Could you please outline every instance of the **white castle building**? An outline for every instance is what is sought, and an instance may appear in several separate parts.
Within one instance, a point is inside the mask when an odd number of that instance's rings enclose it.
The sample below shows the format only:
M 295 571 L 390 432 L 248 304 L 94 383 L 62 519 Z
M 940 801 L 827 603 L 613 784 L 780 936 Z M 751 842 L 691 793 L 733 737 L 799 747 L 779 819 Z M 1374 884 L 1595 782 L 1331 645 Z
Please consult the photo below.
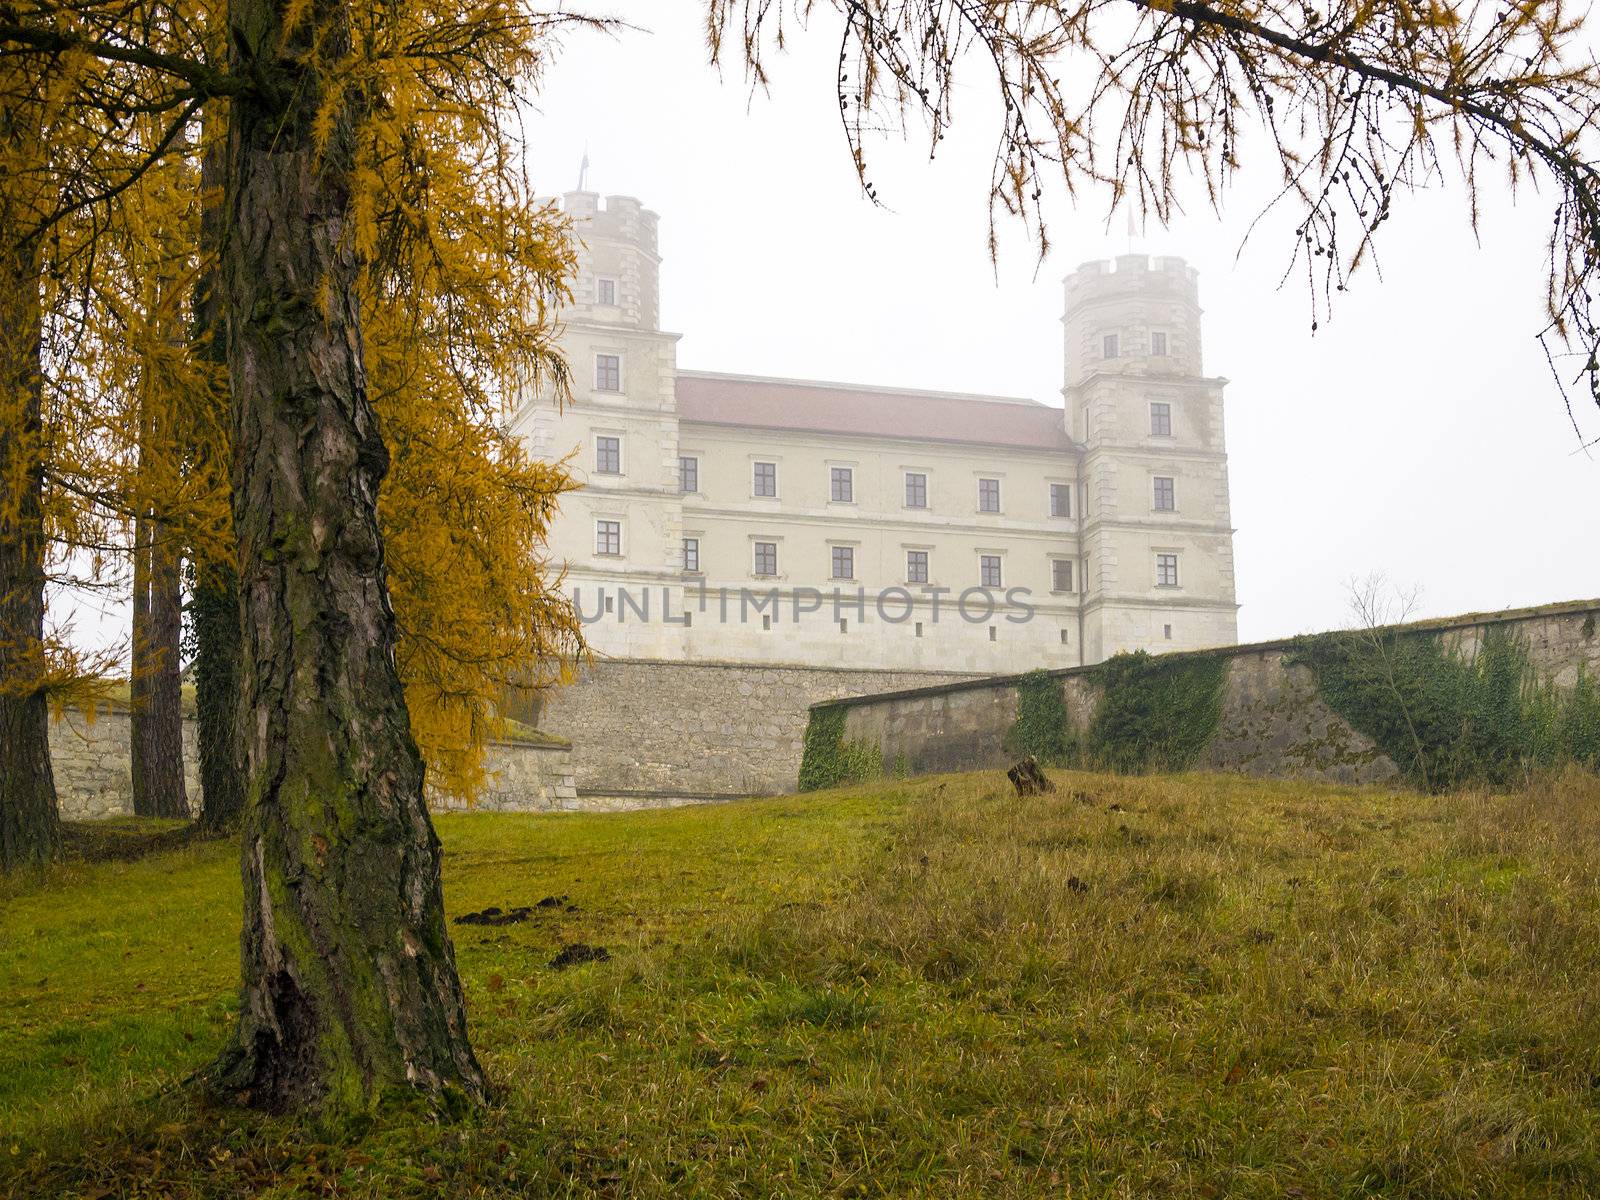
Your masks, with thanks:
M 660 330 L 658 217 L 631 198 L 578 191 L 563 198 L 584 245 L 563 343 L 574 373 L 574 396 L 562 407 L 547 395 L 528 398 L 513 426 L 534 454 L 571 460 L 583 488 L 566 499 L 551 538 L 597 653 L 627 659 L 1002 673 L 1093 663 L 1121 650 L 1198 648 L 1236 642 L 1235 586 L 1223 414 L 1223 381 L 1203 372 L 1197 273 L 1179 258 L 1132 255 L 1085 264 L 1065 280 L 1063 408 L 1020 399 L 680 370 L 675 359 L 678 335 Z

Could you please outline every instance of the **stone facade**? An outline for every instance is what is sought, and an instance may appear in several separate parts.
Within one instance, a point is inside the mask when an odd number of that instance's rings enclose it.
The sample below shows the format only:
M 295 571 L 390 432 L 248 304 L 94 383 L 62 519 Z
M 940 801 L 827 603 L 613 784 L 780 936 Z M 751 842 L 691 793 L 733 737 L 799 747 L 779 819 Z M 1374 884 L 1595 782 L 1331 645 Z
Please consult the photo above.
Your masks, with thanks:
M 511 426 L 538 457 L 569 459 L 583 489 L 565 498 L 550 539 L 595 649 L 611 658 L 673 663 L 722 662 L 987 674 L 1090 664 L 1122 649 L 1179 650 L 1234 643 L 1236 612 L 1222 380 L 1203 373 L 1198 275 L 1179 258 L 1132 255 L 1083 265 L 1064 282 L 1062 408 L 1031 400 L 685 371 L 676 364 L 677 335 L 660 330 L 658 219 L 635 199 L 580 191 L 562 198 L 583 243 L 562 345 L 573 368 L 573 396 L 529 395 Z
M 72 708 L 51 721 L 50 748 L 62 819 L 85 820 L 133 814 L 130 754 L 131 720 L 125 706 L 100 707 L 92 717 Z M 544 738 L 540 740 L 491 742 L 486 755 L 487 783 L 474 806 L 491 811 L 566 811 L 579 807 L 569 745 L 560 739 Z M 192 812 L 197 812 L 201 797 L 198 775 L 197 723 L 190 714 L 183 724 L 186 791 Z M 429 803 L 435 810 L 458 810 L 468 807 L 461 799 L 430 788 Z
M 571 740 L 579 804 L 586 809 L 645 807 L 791 791 L 795 787 L 810 704 L 821 700 L 950 682 L 951 673 L 804 668 L 725 663 L 673 663 L 599 659 L 576 684 L 552 692 L 540 717 L 541 728 Z
M 1295 643 L 1283 641 L 1208 651 L 1227 659 L 1220 720 L 1200 762 L 1209 769 L 1275 777 L 1346 783 L 1390 782 L 1398 777 L 1398 768 L 1364 735 L 1352 728 L 1320 699 L 1310 670 L 1290 662 Z M 1001 768 L 1013 761 L 1002 743 L 1017 717 L 1018 677 L 1011 676 L 834 701 L 847 709 L 843 739 L 878 745 L 886 772 L 902 766 L 915 774 Z M 1435 630 L 1462 654 L 1471 655 L 1490 626 L 1509 626 L 1527 649 L 1532 663 L 1559 687 L 1572 687 L 1581 671 L 1600 679 L 1600 602 L 1596 600 L 1420 623 L 1412 628 Z M 1071 725 L 1080 733 L 1087 729 L 1100 699 L 1092 672 L 1076 668 L 1051 673 L 1062 684 Z

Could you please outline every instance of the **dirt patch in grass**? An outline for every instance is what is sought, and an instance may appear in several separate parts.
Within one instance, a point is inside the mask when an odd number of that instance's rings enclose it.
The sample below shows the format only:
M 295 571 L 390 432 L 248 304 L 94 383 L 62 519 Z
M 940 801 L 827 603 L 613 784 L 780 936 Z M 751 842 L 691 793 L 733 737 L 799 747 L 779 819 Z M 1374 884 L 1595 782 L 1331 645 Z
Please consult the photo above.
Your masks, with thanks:
M 185 847 L 205 837 L 194 822 L 153 818 L 129 818 L 88 821 L 62 821 L 62 853 L 64 861 L 88 863 L 133 862 L 151 855 Z

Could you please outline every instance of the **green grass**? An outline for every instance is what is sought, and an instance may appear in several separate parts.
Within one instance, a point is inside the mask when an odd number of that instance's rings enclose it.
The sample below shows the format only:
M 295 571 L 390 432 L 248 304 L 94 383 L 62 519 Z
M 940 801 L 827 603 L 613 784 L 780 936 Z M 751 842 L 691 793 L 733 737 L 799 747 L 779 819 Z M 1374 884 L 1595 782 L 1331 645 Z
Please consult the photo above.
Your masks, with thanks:
M 1574 774 L 1516 795 L 1423 795 L 1190 776 L 1124 779 L 1060 772 L 1058 794 L 1016 801 L 999 775 L 950 777 L 736 805 L 617 816 L 440 818 L 451 912 L 567 895 L 579 911 L 545 910 L 529 925 L 453 928 L 477 1050 L 498 1091 L 491 1107 L 455 1124 L 404 1110 L 341 1129 L 202 1109 L 181 1082 L 222 1044 L 235 1000 L 238 871 L 230 846 L 203 842 L 134 861 L 78 864 L 0 891 L 0 1196 L 486 1196 L 1047 1195 L 1148 1197 L 1582 1197 L 1600 1189 L 1600 784 Z M 555 972 L 546 963 L 572 940 L 607 946 L 612 960 Z

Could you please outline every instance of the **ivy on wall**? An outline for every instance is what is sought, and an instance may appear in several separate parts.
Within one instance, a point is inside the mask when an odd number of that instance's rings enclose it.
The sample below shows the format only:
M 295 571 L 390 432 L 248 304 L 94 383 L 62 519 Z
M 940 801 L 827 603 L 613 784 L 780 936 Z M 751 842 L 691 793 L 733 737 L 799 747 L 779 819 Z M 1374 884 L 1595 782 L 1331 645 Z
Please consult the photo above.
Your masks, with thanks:
M 1102 694 L 1086 736 L 1080 739 L 1072 730 L 1062 681 L 1041 669 L 1018 679 L 1017 718 L 1002 742 L 1007 752 L 1019 756 L 1031 754 L 1046 766 L 1072 766 L 1129 773 L 1182 770 L 1193 765 L 1216 732 L 1220 720 L 1222 684 L 1226 674 L 1226 661 L 1220 654 L 1154 658 L 1142 651 L 1120 654 L 1093 669 L 1088 676 Z
M 1449 648 L 1436 633 L 1407 631 L 1381 631 L 1328 634 L 1307 639 L 1289 660 L 1313 671 L 1322 699 L 1354 728 L 1369 736 L 1418 787 L 1439 792 L 1479 783 L 1502 787 L 1523 780 L 1530 771 L 1573 762 L 1600 769 L 1600 688 L 1583 672 L 1572 690 L 1563 692 L 1538 673 L 1523 643 L 1509 630 L 1491 625 L 1470 657 Z
M 1184 770 L 1194 765 L 1220 723 L 1222 688 L 1228 665 L 1223 655 L 1151 656 L 1143 651 L 1118 654 L 1097 667 L 1095 674 L 1104 694 L 1087 735 L 1084 758 L 1087 766 L 1127 773 Z
M 883 775 L 882 751 L 878 744 L 863 740 L 846 741 L 843 737 L 848 709 L 839 705 L 830 705 L 811 709 L 805 736 L 797 788 L 804 793 L 878 779 Z
M 1043 766 L 1064 766 L 1077 764 L 1081 751 L 1069 726 L 1069 715 L 1062 682 L 1040 668 L 1023 676 L 1017 681 L 1017 718 L 1002 740 L 1005 751 L 1019 759 L 1032 754 Z

